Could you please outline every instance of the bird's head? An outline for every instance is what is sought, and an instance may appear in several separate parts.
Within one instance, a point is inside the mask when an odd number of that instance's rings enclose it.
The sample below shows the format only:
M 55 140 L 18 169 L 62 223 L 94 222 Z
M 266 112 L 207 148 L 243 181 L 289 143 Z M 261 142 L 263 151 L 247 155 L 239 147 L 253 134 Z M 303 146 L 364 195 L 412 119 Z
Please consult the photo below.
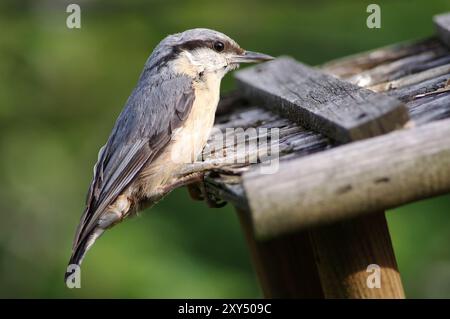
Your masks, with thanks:
M 237 68 L 240 63 L 250 63 L 266 61 L 274 58 L 265 54 L 244 50 L 232 39 L 224 34 L 213 30 L 197 28 L 185 31 L 181 33 L 171 35 L 162 40 L 155 49 L 147 62 L 147 67 L 153 68 L 166 65 L 173 69 L 173 71 L 186 74 L 193 77 L 200 75 L 213 75 L 221 78 L 229 71 Z

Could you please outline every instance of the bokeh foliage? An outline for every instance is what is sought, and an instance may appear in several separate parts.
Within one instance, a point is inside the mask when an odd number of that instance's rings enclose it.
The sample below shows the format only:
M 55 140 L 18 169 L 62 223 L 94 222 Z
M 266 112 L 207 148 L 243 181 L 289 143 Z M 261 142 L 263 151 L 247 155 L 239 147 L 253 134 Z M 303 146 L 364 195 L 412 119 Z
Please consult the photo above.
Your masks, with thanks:
M 65 27 L 67 1 L 10 1 L 0 2 L 0 297 L 259 297 L 260 293 L 237 218 L 231 207 L 219 210 L 208 210 L 203 203 L 192 202 L 184 189 L 177 190 L 156 207 L 108 232 L 89 253 L 84 264 L 82 289 L 67 290 L 63 283 L 63 275 L 70 250 L 72 238 L 83 208 L 85 196 L 99 147 L 104 143 L 117 116 L 136 82 L 144 62 L 158 41 L 167 34 L 195 27 L 208 27 L 225 32 L 246 48 L 274 55 L 290 55 L 309 64 L 319 64 L 331 59 L 401 41 L 426 37 L 433 33 L 431 15 L 450 10 L 449 0 L 377 1 L 382 7 L 382 29 L 370 30 L 365 26 L 367 1 L 235 1 L 74 1 L 82 7 L 82 29 L 70 30 Z M 407 295 L 411 297 L 450 297 L 450 195 L 401 207 L 387 215 Z M 223 86 L 226 91 L 233 86 L 232 76 L 228 76 Z

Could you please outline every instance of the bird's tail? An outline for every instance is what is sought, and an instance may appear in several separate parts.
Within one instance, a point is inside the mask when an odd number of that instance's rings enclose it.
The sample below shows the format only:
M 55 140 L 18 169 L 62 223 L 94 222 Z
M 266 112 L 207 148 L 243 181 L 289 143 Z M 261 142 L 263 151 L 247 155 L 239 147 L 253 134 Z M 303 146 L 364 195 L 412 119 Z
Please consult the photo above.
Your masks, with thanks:
M 67 277 L 73 273 L 70 270 L 72 265 L 80 266 L 87 252 L 92 246 L 97 239 L 104 233 L 104 228 L 97 227 L 92 230 L 91 234 L 87 236 L 81 241 L 74 246 L 68 265 L 65 275 L 65 281 L 67 281 Z

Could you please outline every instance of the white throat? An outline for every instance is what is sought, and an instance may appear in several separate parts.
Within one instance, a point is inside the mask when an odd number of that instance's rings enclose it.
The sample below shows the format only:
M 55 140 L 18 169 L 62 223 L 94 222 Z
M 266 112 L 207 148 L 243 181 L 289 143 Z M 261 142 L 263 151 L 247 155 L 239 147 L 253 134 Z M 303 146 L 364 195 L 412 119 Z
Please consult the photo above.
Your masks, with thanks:
M 221 80 L 229 70 L 227 60 L 223 55 L 219 54 L 208 48 L 201 48 L 193 51 L 184 51 L 180 53 L 178 57 L 171 62 L 175 72 L 184 74 L 194 78 L 201 76 L 204 76 L 210 79 L 216 77 Z

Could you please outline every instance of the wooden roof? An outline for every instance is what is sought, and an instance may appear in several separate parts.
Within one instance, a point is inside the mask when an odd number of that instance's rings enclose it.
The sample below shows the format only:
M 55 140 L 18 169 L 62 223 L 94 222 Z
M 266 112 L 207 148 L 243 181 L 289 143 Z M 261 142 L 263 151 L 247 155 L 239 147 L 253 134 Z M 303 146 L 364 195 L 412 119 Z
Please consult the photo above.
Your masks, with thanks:
M 248 163 L 223 166 L 219 164 L 235 156 L 242 157 L 234 144 L 225 146 L 211 155 L 208 151 L 215 146 L 215 136 L 211 137 L 209 147 L 205 148 L 204 161 L 193 166 L 205 166 L 211 169 L 206 181 L 208 191 L 218 197 L 230 202 L 239 208 L 248 208 L 257 237 L 270 237 L 304 227 L 393 207 L 416 200 L 450 191 L 450 51 L 438 38 L 430 38 L 422 41 L 398 44 L 329 62 L 320 67 L 321 71 L 346 81 L 396 99 L 405 106 L 411 121 L 404 120 L 400 129 L 391 133 L 344 145 L 339 139 L 327 137 L 322 133 L 304 127 L 287 112 L 281 111 L 273 100 L 268 108 L 267 98 L 262 102 L 252 98 L 248 99 L 242 88 L 222 100 L 215 126 L 223 131 L 227 128 L 279 128 L 279 144 L 280 158 L 279 169 L 276 174 L 261 174 L 257 168 L 262 164 L 252 162 L 256 159 L 257 149 L 251 149 L 245 154 Z M 248 70 L 237 72 L 238 80 Z

